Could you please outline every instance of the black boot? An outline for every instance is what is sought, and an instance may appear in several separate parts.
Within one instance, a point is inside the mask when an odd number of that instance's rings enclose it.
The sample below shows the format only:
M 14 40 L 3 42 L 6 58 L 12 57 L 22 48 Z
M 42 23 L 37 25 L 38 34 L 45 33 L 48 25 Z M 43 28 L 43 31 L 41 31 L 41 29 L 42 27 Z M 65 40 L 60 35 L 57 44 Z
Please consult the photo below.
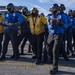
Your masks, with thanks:
M 5 55 L 2 55 L 0 59 L 0 61 L 4 60 L 5 59 Z
M 25 55 L 24 52 L 21 52 L 20 55 Z
M 58 68 L 53 68 L 50 70 L 50 74 L 54 74 L 58 72 Z
M 44 59 L 43 58 L 42 63 L 47 63 L 48 59 Z
M 53 64 L 53 61 L 48 61 L 48 64 Z
M 37 65 L 39 65 L 41 62 L 41 60 L 38 60 L 34 63 Z
M 12 60 L 18 60 L 19 58 L 19 56 L 14 56 L 16 57 Z
M 64 60 L 69 61 L 69 59 L 66 53 L 63 55 L 64 59 Z
M 66 57 L 64 57 L 64 60 L 69 61 L 69 59 L 66 55 Z
M 73 56 L 75 57 L 75 54 L 73 52 L 72 55 Z
M 14 55 L 13 55 L 9 58 L 12 59 L 16 56 Z
M 34 54 L 32 57 L 32 59 L 36 59 L 38 57 Z
M 13 60 L 18 60 L 20 56 L 18 54 L 16 55 L 15 56 Z
M 29 45 L 28 49 L 28 53 L 29 53 L 33 52 L 31 50 L 31 46 Z

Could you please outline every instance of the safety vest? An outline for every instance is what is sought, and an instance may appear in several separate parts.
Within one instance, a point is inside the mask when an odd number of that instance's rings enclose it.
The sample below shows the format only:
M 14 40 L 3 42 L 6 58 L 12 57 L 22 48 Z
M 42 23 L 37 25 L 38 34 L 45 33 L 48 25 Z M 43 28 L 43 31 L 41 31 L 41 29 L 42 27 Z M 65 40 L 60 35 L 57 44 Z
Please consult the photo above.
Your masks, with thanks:
M 30 25 L 30 29 L 31 33 L 37 35 L 41 34 L 45 31 L 44 28 L 45 23 L 46 25 L 46 20 L 43 16 L 39 15 L 36 17 L 32 17 L 31 15 L 29 19 Z
M 3 33 L 4 31 L 4 27 L 0 25 L 0 33 Z M 3 22 L 4 21 L 4 17 L 2 16 L 0 16 L 0 22 Z

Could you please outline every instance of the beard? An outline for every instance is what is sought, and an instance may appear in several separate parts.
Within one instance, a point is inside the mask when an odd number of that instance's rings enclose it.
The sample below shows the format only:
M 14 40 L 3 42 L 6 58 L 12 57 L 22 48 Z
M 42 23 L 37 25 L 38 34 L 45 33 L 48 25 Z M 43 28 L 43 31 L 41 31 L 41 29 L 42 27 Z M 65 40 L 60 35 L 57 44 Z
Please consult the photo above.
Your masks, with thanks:
M 8 12 L 12 13 L 14 10 L 13 11 L 10 7 L 8 10 L 7 8 Z
M 32 13 L 32 16 L 35 17 L 39 14 L 37 13 Z
M 27 15 L 27 13 L 25 12 L 23 12 L 23 15 Z
M 8 11 L 11 12 L 11 8 L 9 8 Z
M 55 14 L 59 11 L 56 10 L 51 13 Z

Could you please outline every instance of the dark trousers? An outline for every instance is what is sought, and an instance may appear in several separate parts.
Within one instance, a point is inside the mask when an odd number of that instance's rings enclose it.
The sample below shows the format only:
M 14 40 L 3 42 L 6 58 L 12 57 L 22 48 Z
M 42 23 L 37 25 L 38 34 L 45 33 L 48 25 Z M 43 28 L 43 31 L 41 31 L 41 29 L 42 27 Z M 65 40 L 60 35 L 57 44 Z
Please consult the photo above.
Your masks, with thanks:
M 45 32 L 44 35 L 44 47 L 43 56 L 43 60 L 46 61 L 48 60 L 48 57 L 46 48 L 48 36 L 48 32 Z
M 18 36 L 18 48 L 21 42 L 22 42 L 21 47 L 21 52 L 23 52 L 24 47 L 28 39 L 29 43 L 31 43 L 30 40 L 30 33 L 24 33 L 24 32 Z M 23 40 L 24 41 L 22 41 L 22 40 Z
M 66 51 L 65 48 L 66 50 L 66 45 L 65 41 L 67 40 L 67 30 L 65 30 L 63 36 L 63 43 L 64 47 L 63 45 L 64 49 L 64 53 Z
M 46 47 L 49 55 L 50 55 L 51 60 L 53 60 L 53 67 L 58 67 L 59 52 L 60 46 L 62 44 L 62 40 L 63 36 L 62 34 L 56 35 L 57 34 L 51 35 L 49 33 L 47 41 L 47 47 Z
M 14 55 L 16 56 L 14 57 L 19 56 L 19 52 L 17 42 L 18 41 L 17 38 L 17 30 L 14 29 L 10 30 L 6 30 L 4 33 L 4 37 L 3 48 L 2 55 L 4 55 L 4 57 L 7 52 L 8 44 L 10 40 L 13 48 L 13 55 Z
M 67 35 L 67 52 L 68 54 L 70 50 L 73 54 L 72 47 L 72 33 L 68 32 Z
M 29 38 L 25 37 L 24 38 L 21 45 L 21 50 L 23 50 L 26 43 L 28 39 Z
M 60 52 L 59 50 L 60 56 L 61 54 L 64 58 L 65 60 L 67 58 L 67 54 L 65 50 L 65 47 L 64 42 L 62 37 L 61 42 L 62 40 L 60 47 Z
M 37 56 L 37 60 L 41 60 L 42 58 L 42 50 L 44 37 L 44 33 L 43 33 L 39 35 L 32 35 L 31 37 L 31 41 L 33 53 Z
M 0 33 L 0 52 L 1 54 L 2 47 L 3 35 L 3 33 Z
M 72 34 L 73 32 L 73 44 L 75 48 L 75 29 L 74 27 Z
M 27 38 L 25 33 L 21 33 L 18 37 L 18 46 L 19 46 L 21 42 L 25 37 L 25 43 L 27 40 Z

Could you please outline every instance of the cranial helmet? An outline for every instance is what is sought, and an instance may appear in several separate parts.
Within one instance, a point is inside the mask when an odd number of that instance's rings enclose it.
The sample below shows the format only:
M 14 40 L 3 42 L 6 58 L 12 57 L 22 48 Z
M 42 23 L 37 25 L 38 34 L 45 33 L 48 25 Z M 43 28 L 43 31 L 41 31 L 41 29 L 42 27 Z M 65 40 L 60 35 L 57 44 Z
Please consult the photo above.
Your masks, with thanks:
M 13 3 L 9 3 L 6 7 L 9 12 L 12 12 L 14 10 L 14 6 Z
M 28 12 L 28 9 L 29 8 L 25 7 L 21 9 L 21 12 Z
M 67 9 L 66 8 L 64 4 L 59 4 L 59 7 L 63 10 Z
M 13 3 L 9 3 L 6 7 L 7 9 L 10 8 L 14 8 L 14 7 Z
M 52 4 L 51 7 L 52 8 L 58 8 L 59 7 L 58 4 L 54 3 L 56 4 Z
M 30 13 L 34 13 L 32 12 L 38 13 L 39 12 L 37 8 L 33 7 L 30 11 Z

